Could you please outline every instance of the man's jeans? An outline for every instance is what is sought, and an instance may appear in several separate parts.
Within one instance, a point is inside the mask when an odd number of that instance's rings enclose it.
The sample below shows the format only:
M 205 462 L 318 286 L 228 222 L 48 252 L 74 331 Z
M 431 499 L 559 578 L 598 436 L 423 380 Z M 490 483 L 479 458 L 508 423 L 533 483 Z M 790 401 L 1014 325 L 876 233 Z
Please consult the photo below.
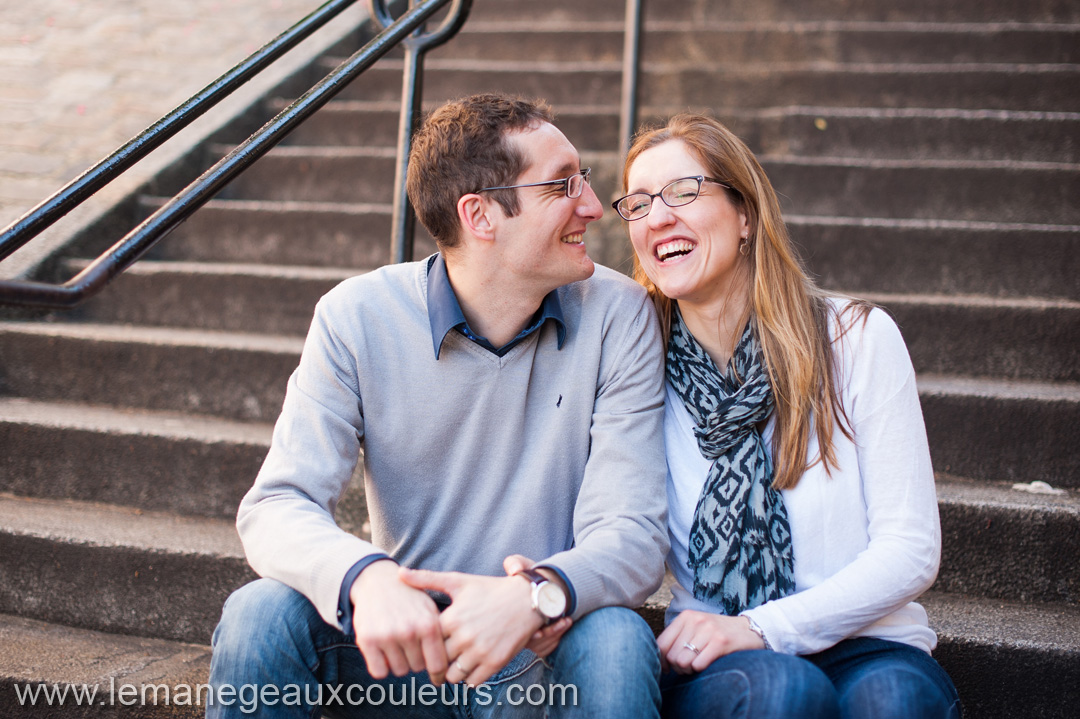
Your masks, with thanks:
M 525 649 L 485 684 L 472 689 L 463 684 L 431 686 L 426 673 L 376 680 L 370 676 L 353 637 L 324 622 L 308 599 L 275 580 L 260 579 L 236 591 L 226 602 L 221 621 L 214 633 L 210 681 L 214 689 L 214 704 L 207 706 L 207 717 L 316 717 L 322 715 L 344 717 L 402 717 L 445 718 L 581 716 L 618 719 L 659 716 L 659 659 L 653 634 L 641 617 L 629 609 L 612 607 L 594 611 L 574 623 L 553 654 L 543 661 Z
M 909 645 L 873 638 L 852 638 L 822 652 L 800 657 L 762 650 L 734 652 L 715 661 L 702 673 L 691 675 L 666 674 L 662 679 L 664 717 L 709 717 L 713 719 L 779 719 L 785 717 L 812 719 L 957 719 L 961 716 L 958 694 L 948 676 L 930 655 Z

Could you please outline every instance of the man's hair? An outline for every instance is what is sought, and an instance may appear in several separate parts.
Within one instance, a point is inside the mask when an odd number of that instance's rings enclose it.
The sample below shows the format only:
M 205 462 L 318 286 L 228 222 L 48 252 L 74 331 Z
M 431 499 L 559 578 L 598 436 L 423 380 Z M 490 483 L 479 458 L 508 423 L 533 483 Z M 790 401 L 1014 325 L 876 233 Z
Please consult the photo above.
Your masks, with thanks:
M 426 119 L 414 137 L 410 153 L 407 177 L 407 192 L 419 219 L 442 249 L 452 248 L 458 243 L 460 224 L 457 212 L 457 201 L 464 195 L 488 187 L 511 185 L 526 169 L 526 159 L 508 137 L 509 133 L 536 127 L 545 122 L 553 123 L 554 118 L 550 107 L 541 100 L 533 101 L 501 94 L 479 94 L 448 103 L 435 111 Z M 490 193 L 509 217 L 520 210 L 516 190 L 501 190 Z

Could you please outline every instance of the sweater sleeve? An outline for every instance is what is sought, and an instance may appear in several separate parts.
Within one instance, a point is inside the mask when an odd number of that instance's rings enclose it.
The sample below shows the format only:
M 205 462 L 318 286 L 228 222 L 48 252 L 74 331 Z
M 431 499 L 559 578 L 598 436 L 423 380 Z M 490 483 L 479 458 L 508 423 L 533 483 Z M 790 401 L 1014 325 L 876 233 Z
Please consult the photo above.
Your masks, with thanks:
M 784 653 L 807 654 L 823 650 L 905 606 L 928 588 L 936 578 L 940 554 L 940 530 L 933 473 L 913 368 L 898 328 L 883 311 L 873 310 L 862 330 L 858 321 L 845 338 L 843 351 L 852 353 L 841 365 L 850 368 L 843 399 L 854 429 L 860 486 L 867 515 L 866 536 L 844 538 L 845 542 L 860 542 L 863 548 L 849 564 L 815 586 L 744 612 L 762 628 L 773 648 Z
M 574 546 L 540 562 L 561 571 L 570 580 L 577 600 L 573 617 L 578 618 L 599 607 L 615 605 L 637 607 L 660 586 L 664 573 L 663 562 L 668 549 L 666 526 L 665 459 L 663 449 L 663 356 L 658 324 L 650 300 L 636 291 L 637 307 L 613 306 L 613 320 L 606 325 L 590 433 L 590 451 L 574 512 Z
M 258 575 L 278 580 L 307 596 L 327 623 L 340 627 L 338 609 L 342 581 L 349 569 L 363 558 L 380 550 L 339 528 L 333 519 L 336 505 L 348 485 L 358 461 L 363 429 L 362 404 L 353 360 L 333 330 L 331 303 L 325 298 L 318 304 L 299 365 L 290 378 L 282 411 L 275 426 L 270 450 L 255 482 L 240 505 L 236 524 L 249 562 Z

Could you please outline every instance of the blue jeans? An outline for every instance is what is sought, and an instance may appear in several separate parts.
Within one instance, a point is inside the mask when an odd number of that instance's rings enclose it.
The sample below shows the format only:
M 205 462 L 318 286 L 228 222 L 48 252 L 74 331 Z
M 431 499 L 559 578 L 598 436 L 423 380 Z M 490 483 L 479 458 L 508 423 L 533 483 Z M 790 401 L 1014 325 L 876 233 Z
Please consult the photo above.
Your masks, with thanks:
M 616 719 L 659 716 L 659 659 L 652 631 L 634 611 L 614 607 L 597 610 L 577 621 L 563 637 L 556 651 L 543 661 L 525 649 L 485 684 L 471 689 L 464 684 L 433 686 L 425 673 L 375 680 L 369 674 L 353 637 L 324 622 L 309 600 L 275 580 L 260 579 L 234 592 L 227 601 L 214 636 L 210 678 L 215 693 L 213 706 L 207 701 L 207 717 L 316 717 L 322 715 L 341 717 L 409 717 L 463 719 L 486 717 L 558 717 L 571 715 Z
M 791 717 L 802 719 L 957 719 L 961 716 L 959 699 L 950 678 L 929 654 L 908 645 L 874 638 L 852 638 L 820 653 L 799 657 L 764 650 L 740 651 L 721 657 L 699 674 L 690 675 L 666 674 L 661 680 L 664 717 L 708 717 L 712 719 L 779 719 Z

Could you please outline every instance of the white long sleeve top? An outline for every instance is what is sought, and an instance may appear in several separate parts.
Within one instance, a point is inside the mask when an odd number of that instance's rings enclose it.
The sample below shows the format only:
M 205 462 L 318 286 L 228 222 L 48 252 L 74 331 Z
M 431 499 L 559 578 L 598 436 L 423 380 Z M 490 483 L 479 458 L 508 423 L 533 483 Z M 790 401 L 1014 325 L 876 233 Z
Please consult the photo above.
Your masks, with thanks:
M 936 634 L 929 628 L 925 610 L 913 600 L 932 584 L 937 574 L 940 555 L 940 526 L 932 468 L 913 367 L 897 326 L 883 310 L 873 309 L 864 323 L 858 320 L 834 347 L 840 376 L 840 396 L 854 428 L 854 442 L 835 429 L 833 437 L 837 465 L 828 476 L 820 463 L 808 469 L 794 488 L 782 491 L 792 535 L 796 592 L 745 612 L 764 632 L 772 649 L 793 655 L 819 652 L 848 637 L 874 637 L 902 642 L 930 652 L 936 645 Z M 667 620 L 682 610 L 719 611 L 692 596 L 693 574 L 688 565 L 688 539 L 696 505 L 711 464 L 701 455 L 693 432 L 694 422 L 676 393 L 668 383 L 664 426 L 668 472 L 670 568 L 677 580 Z M 807 457 L 817 458 L 818 444 L 812 433 Z M 762 434 L 770 448 L 774 423 L 770 421 Z M 850 325 L 852 313 L 844 313 L 843 320 Z

